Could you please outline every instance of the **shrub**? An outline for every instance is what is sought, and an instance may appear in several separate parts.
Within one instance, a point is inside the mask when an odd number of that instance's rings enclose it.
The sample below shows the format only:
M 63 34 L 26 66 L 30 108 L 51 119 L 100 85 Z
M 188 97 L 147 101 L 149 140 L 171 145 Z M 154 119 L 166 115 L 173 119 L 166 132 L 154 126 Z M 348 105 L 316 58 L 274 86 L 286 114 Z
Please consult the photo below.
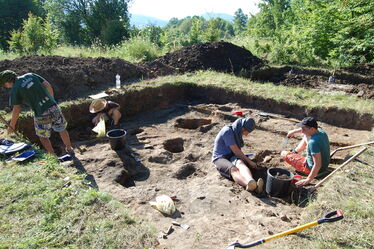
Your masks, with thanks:
M 11 31 L 11 38 L 9 42 L 10 50 L 19 54 L 32 55 L 36 54 L 40 52 L 49 54 L 53 48 L 57 47 L 58 33 L 54 30 L 48 22 L 44 22 L 42 18 L 33 15 L 30 12 L 27 20 L 24 20 L 23 25 L 21 29 L 17 31 L 15 30 Z

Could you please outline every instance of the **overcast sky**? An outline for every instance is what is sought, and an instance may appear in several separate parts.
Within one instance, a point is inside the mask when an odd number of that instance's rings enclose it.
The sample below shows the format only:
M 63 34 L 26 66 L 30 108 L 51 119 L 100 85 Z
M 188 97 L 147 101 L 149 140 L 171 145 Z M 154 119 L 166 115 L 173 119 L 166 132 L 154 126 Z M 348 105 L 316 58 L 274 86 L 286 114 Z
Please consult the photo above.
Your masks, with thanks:
M 130 14 L 139 14 L 158 18 L 164 20 L 168 20 L 173 17 L 176 17 L 180 19 L 187 16 L 200 15 L 208 12 L 221 13 L 232 15 L 240 8 L 243 10 L 244 14 L 255 14 L 259 11 L 257 5 L 261 0 L 132 0 L 129 5 L 129 10 Z

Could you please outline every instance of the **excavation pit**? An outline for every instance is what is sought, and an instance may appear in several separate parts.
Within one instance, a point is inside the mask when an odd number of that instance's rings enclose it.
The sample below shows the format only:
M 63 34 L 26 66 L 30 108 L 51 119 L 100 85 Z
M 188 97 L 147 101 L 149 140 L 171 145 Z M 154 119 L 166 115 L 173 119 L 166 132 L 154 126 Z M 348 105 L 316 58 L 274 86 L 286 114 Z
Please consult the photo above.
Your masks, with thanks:
M 175 203 L 183 219 L 198 233 L 202 234 L 204 240 L 215 241 L 214 248 L 227 244 L 236 235 L 230 232 L 217 240 L 216 235 L 222 227 L 232 227 L 233 231 L 244 229 L 256 231 L 258 236 L 265 234 L 276 224 L 279 230 L 287 230 L 298 218 L 303 206 L 294 206 L 290 197 L 282 198 L 251 194 L 238 185 L 220 176 L 211 161 L 211 154 L 215 137 L 222 127 L 230 124 L 238 117 L 232 114 L 232 110 L 240 108 L 252 113 L 258 127 L 244 139 L 245 145 L 242 149 L 245 154 L 254 153 L 254 159 L 260 168 L 252 173 L 255 179 L 262 178 L 266 181 L 266 172 L 268 168 L 283 168 L 292 171 L 280 158 L 280 151 L 293 149 L 298 144 L 298 139 L 290 139 L 287 147 L 282 143 L 288 130 L 295 128 L 295 122 L 272 118 L 260 122 L 260 117 L 254 114 L 262 111 L 241 103 L 229 102 L 212 104 L 191 102 L 176 103 L 171 102 L 167 107 L 139 111 L 139 107 L 131 106 L 137 110 L 124 109 L 124 120 L 120 125 L 129 132 L 126 137 L 127 150 L 113 151 L 107 139 L 97 138 L 90 132 L 91 120 L 79 121 L 79 125 L 71 127 L 69 131 L 76 151 L 76 159 L 73 163 L 79 163 L 88 174 L 92 176 L 100 190 L 110 193 L 131 209 L 135 214 L 145 217 L 155 223 L 157 227 L 168 227 L 170 222 L 147 204 L 161 194 L 176 196 L 179 201 Z M 369 135 L 369 131 L 337 127 L 321 122 L 321 126 L 329 133 L 333 148 L 351 143 L 362 142 L 353 140 Z M 195 243 L 188 233 L 178 233 L 177 237 L 171 237 L 166 241 L 162 241 L 167 248 L 188 248 Z M 193 129 L 175 127 L 177 120 L 208 120 L 212 123 Z M 237 217 L 232 216 L 232 210 L 247 210 Z M 82 107 L 74 113 L 84 113 L 85 109 Z M 281 223 L 277 217 L 283 217 Z M 341 152 L 337 157 L 344 157 Z M 243 220 L 249 220 L 244 225 Z M 332 163 L 331 167 L 338 166 Z M 60 141 L 55 138 L 54 142 Z
M 196 129 L 203 126 L 211 124 L 211 120 L 209 119 L 177 119 L 176 122 L 175 127 L 187 129 Z

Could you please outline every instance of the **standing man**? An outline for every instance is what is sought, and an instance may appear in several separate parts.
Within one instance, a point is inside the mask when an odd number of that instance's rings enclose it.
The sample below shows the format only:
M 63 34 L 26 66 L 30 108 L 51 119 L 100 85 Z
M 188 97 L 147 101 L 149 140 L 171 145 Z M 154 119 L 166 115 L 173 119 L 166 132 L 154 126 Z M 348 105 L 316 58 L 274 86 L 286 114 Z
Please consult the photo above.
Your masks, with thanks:
M 302 133 L 304 135 L 302 140 L 295 149 L 290 152 L 286 151 L 282 151 L 281 155 L 284 161 L 288 163 L 298 171 L 308 175 L 306 179 L 296 182 L 296 185 L 301 186 L 309 184 L 317 175 L 318 173 L 326 170 L 330 162 L 330 148 L 329 139 L 325 131 L 318 127 L 316 119 L 312 117 L 305 117 L 297 126 L 301 128 L 299 128 L 288 132 L 287 137 L 288 139 L 298 133 Z M 299 153 L 305 150 L 306 149 L 307 154 L 305 158 L 303 155 L 297 154 Z
M 28 105 L 34 111 L 34 123 L 36 134 L 39 138 L 42 144 L 48 153 L 55 154 L 51 143 L 49 139 L 52 129 L 60 134 L 60 136 L 65 146 L 66 153 L 74 153 L 70 140 L 69 134 L 66 129 L 67 123 L 63 115 L 54 98 L 54 95 L 52 87 L 45 79 L 38 75 L 33 73 L 28 73 L 18 77 L 14 71 L 6 70 L 0 73 L 0 85 L 10 89 L 10 106 L 13 106 L 11 121 L 8 130 L 8 134 L 12 133 L 15 129 L 21 109 L 22 104 Z

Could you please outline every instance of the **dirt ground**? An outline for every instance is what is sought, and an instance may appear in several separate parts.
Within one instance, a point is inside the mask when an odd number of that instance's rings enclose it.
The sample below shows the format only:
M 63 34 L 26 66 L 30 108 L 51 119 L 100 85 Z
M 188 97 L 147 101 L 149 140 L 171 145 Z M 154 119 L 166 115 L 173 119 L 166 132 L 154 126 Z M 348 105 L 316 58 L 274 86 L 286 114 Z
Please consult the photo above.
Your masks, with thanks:
M 86 98 L 90 95 L 106 89 L 115 85 L 115 74 L 120 74 L 123 85 L 144 78 L 151 78 L 165 75 L 176 74 L 201 70 L 211 70 L 236 74 L 249 77 L 257 81 L 268 81 L 278 84 L 310 88 L 325 92 L 338 92 L 343 94 L 354 95 L 363 98 L 374 98 L 374 65 L 366 64 L 351 68 L 344 68 L 337 72 L 335 83 L 328 83 L 329 73 L 322 70 L 309 70 L 295 67 L 290 74 L 291 67 L 275 68 L 267 66 L 265 62 L 253 55 L 250 51 L 230 43 L 221 41 L 217 42 L 196 44 L 165 55 L 150 62 L 135 64 L 116 58 L 88 58 L 52 56 L 33 56 L 23 57 L 12 60 L 0 60 L 0 71 L 10 69 L 21 75 L 30 72 L 36 73 L 42 76 L 52 84 L 55 92 L 55 98 L 59 102 L 81 98 Z M 8 100 L 8 91 L 0 91 L 0 109 L 9 111 Z
M 95 139 L 89 128 L 70 127 L 69 131 L 76 151 L 76 158 L 71 162 L 64 162 L 65 167 L 76 167 L 79 172 L 85 172 L 91 185 L 109 193 L 124 203 L 131 211 L 153 223 L 160 233 L 167 230 L 173 221 L 189 224 L 189 230 L 174 226 L 167 238 L 160 238 L 156 248 L 223 248 L 233 241 L 247 242 L 286 230 L 297 225 L 303 205 L 295 205 L 291 194 L 285 198 L 278 198 L 250 193 L 228 180 L 221 177 L 211 162 L 211 153 L 215 136 L 223 126 L 234 121 L 237 117 L 232 114 L 233 111 L 243 111 L 255 118 L 258 128 L 245 139 L 244 153 L 256 153 L 255 159 L 261 167 L 254 174 L 255 178 L 261 177 L 265 179 L 267 168 L 278 167 L 292 170 L 280 160 L 280 151 L 294 148 L 299 140 L 291 138 L 288 145 L 283 145 L 283 141 L 288 130 L 295 128 L 295 122 L 280 119 L 266 118 L 257 115 L 260 111 L 233 102 L 222 105 L 205 103 L 180 103 L 164 109 L 144 113 L 129 117 L 124 117 L 122 125 L 128 133 L 126 137 L 127 147 L 120 151 L 112 150 L 106 138 Z M 68 58 L 57 56 L 36 56 L 0 61 L 0 70 L 11 69 L 20 74 L 30 72 L 38 73 L 52 83 L 58 102 L 83 98 L 114 86 L 115 73 L 119 73 L 124 84 L 135 81 L 140 78 L 147 78 L 206 69 L 238 74 L 246 72 L 251 79 L 259 81 L 269 81 L 274 83 L 316 89 L 327 92 L 337 92 L 354 95 L 364 98 L 373 98 L 374 73 L 372 66 L 366 65 L 351 69 L 345 69 L 344 73 L 337 74 L 335 83 L 327 83 L 329 75 L 326 71 L 299 69 L 290 72 L 290 67 L 262 69 L 255 74 L 249 74 L 265 64 L 247 50 L 225 42 L 218 42 L 194 45 L 166 55 L 148 63 L 134 64 L 119 59 L 97 58 Z M 363 142 L 370 140 L 370 131 L 346 129 L 320 123 L 329 135 L 332 149 Z M 149 205 L 149 201 L 154 201 L 156 197 L 163 194 L 176 197 L 175 204 L 178 211 L 171 217 L 166 217 Z M 8 92 L 0 91 L 0 109 L 10 111 L 8 105 Z M 340 164 L 348 152 L 344 151 L 335 155 L 330 170 Z M 277 242 L 275 241 L 263 246 L 275 248 Z
M 235 103 L 229 103 L 224 105 L 183 103 L 172 107 L 135 116 L 124 118 L 122 125 L 128 132 L 126 138 L 127 148 L 117 152 L 110 148 L 110 144 L 106 138 L 93 139 L 78 141 L 76 135 L 82 131 L 74 130 L 70 131 L 75 140 L 76 158 L 73 162 L 64 162 L 65 166 L 74 166 L 88 174 L 88 179 L 101 190 L 110 193 L 126 205 L 132 212 L 145 218 L 154 224 L 160 234 L 168 229 L 172 221 L 190 225 L 189 231 L 173 225 L 173 231 L 165 238 L 159 238 L 159 245 L 155 248 L 222 248 L 237 240 L 244 243 L 289 229 L 299 224 L 299 215 L 304 205 L 299 206 L 290 196 L 279 198 L 249 193 L 239 186 L 220 176 L 210 160 L 215 136 L 224 125 L 229 124 L 237 118 L 232 111 L 247 111 L 256 121 L 258 128 L 245 139 L 244 153 L 256 153 L 255 159 L 261 168 L 253 173 L 256 179 L 260 177 L 266 180 L 266 168 L 279 167 L 291 170 L 280 158 L 280 151 L 295 148 L 298 138 L 290 139 L 288 146 L 283 144 L 286 132 L 296 127 L 293 121 L 261 117 L 258 110 L 246 108 Z M 369 141 L 370 131 L 344 129 L 320 123 L 330 136 L 332 150 L 338 147 Z M 155 201 L 156 196 L 163 195 L 176 196 L 175 204 L 178 211 L 171 217 L 165 216 L 150 206 L 149 201 Z M 340 164 L 348 151 L 335 153 L 330 170 Z M 276 248 L 276 240 L 267 246 Z M 270 161 L 264 163 L 265 156 Z M 131 152 L 134 157 L 128 156 Z M 139 159 L 139 164 L 134 158 Z

